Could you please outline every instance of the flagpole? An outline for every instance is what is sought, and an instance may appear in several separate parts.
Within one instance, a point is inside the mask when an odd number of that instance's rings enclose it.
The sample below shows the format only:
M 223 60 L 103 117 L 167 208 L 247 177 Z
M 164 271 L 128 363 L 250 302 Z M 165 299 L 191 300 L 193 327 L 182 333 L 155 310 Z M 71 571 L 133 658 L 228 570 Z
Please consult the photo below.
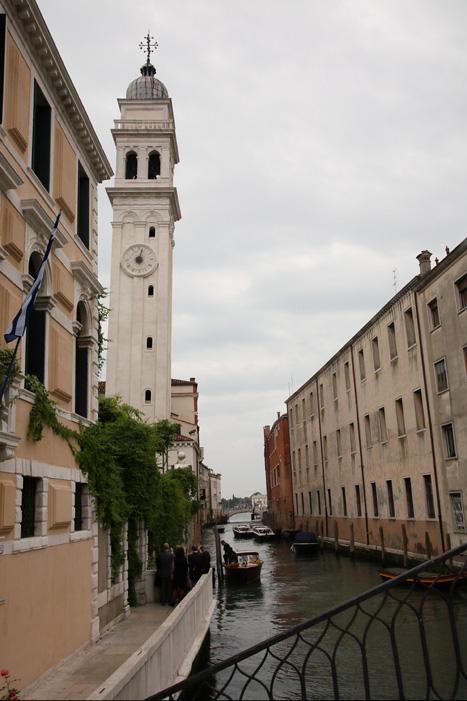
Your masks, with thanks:
M 17 352 L 21 338 L 19 337 L 15 346 L 11 360 L 8 368 L 2 388 L 0 394 L 0 407 L 3 400 L 4 393 L 12 370 L 13 365 Z

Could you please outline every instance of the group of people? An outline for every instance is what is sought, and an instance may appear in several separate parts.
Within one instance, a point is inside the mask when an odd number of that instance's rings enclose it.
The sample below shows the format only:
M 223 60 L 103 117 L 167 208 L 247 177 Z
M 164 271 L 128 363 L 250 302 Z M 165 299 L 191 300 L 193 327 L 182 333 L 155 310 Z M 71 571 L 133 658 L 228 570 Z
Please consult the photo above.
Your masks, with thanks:
M 161 605 L 169 605 L 174 606 L 180 602 L 188 592 L 198 581 L 202 575 L 210 571 L 211 564 L 209 551 L 203 549 L 193 544 L 191 554 L 186 557 L 183 546 L 177 545 L 175 551 L 165 542 L 156 560 L 156 585 L 159 589 L 159 596 Z

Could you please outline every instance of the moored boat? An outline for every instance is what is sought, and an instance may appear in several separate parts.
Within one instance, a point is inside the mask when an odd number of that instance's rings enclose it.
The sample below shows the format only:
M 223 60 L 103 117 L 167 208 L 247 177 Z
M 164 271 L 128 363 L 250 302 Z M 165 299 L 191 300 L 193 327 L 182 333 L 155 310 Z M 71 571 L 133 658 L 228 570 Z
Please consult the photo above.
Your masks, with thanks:
M 253 531 L 249 525 L 240 525 L 240 524 L 233 527 L 234 537 L 240 539 L 248 539 L 253 537 Z
M 296 533 L 291 549 L 296 555 L 301 555 L 310 554 L 318 551 L 319 547 L 319 543 L 316 534 L 312 532 L 300 532 Z
M 272 540 L 276 538 L 274 531 L 268 527 L 264 526 L 254 525 L 252 529 L 255 540 L 262 542 Z
M 225 526 L 222 524 L 218 525 L 217 526 L 217 531 L 220 533 L 224 533 L 225 531 Z
M 258 551 L 240 551 L 236 553 L 238 560 L 237 562 L 228 564 L 225 568 L 226 576 L 226 581 L 234 583 L 248 583 L 254 581 L 259 580 L 261 575 L 261 570 L 263 562 L 259 557 Z
M 400 584 L 412 584 L 416 579 L 418 584 L 440 586 L 449 585 L 462 579 L 462 576 L 458 576 L 455 572 L 449 572 L 441 573 L 426 571 L 422 571 L 415 575 L 410 576 L 403 582 Z M 379 570 L 379 574 L 383 581 L 395 578 L 400 575 L 408 572 L 409 570 L 402 568 L 394 567 L 386 569 Z

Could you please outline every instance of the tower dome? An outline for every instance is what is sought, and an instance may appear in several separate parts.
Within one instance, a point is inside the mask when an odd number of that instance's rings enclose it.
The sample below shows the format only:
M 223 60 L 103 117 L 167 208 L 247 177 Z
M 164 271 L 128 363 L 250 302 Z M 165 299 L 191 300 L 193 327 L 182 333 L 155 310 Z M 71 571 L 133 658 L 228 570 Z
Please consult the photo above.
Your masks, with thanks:
M 155 77 L 156 69 L 149 61 L 141 67 L 141 76 L 130 83 L 126 92 L 126 99 L 140 100 L 153 99 L 168 99 L 169 95 L 167 89 L 164 84 Z

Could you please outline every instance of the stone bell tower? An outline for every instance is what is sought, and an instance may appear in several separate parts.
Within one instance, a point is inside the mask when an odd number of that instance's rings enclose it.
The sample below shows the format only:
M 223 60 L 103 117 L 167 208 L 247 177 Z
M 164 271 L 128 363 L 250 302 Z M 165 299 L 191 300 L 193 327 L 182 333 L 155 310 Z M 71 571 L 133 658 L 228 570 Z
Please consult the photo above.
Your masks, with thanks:
M 141 69 L 141 75 L 128 86 L 125 99 L 118 99 L 121 115 L 112 131 L 116 149 L 116 174 L 114 186 L 106 189 L 113 208 L 109 330 L 109 337 L 106 380 L 106 395 L 119 394 L 125 402 L 141 410 L 150 421 L 170 417 L 171 387 L 172 272 L 175 222 L 181 217 L 176 189 L 173 185 L 174 167 L 179 161 L 172 104 L 165 86 L 155 76 L 156 70 L 150 62 L 150 53 L 158 44 L 150 44 L 149 33 L 144 44 L 139 45 L 147 51 L 147 62 Z

